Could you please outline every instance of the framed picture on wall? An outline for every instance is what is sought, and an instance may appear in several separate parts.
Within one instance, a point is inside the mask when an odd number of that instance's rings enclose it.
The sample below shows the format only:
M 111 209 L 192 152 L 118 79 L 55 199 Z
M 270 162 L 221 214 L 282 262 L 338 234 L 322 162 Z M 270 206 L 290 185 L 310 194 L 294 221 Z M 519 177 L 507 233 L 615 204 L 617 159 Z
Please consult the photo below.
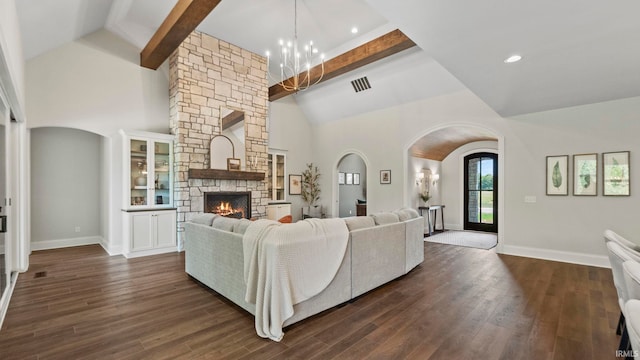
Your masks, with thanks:
M 351 173 L 346 173 L 346 184 L 348 185 L 352 185 L 353 183 L 353 174 Z
M 623 151 L 621 152 L 611 152 L 602 154 L 603 170 L 603 196 L 630 196 L 630 151 Z
M 380 173 L 380 184 L 391 184 L 391 170 L 381 170 Z
M 568 155 L 563 155 L 559 156 L 546 156 L 546 195 L 568 195 Z
M 302 175 L 294 175 L 290 174 L 289 177 L 289 195 L 301 195 L 301 187 Z
M 338 184 L 340 185 L 344 185 L 345 183 L 345 173 L 341 172 L 339 172 L 338 175 Z
M 597 181 L 598 177 L 597 170 L 597 154 L 593 153 L 594 154 L 583 154 L 573 155 L 573 196 L 597 196 Z
M 353 176 L 353 184 L 356 185 L 360 185 L 360 174 L 358 173 L 354 173 Z

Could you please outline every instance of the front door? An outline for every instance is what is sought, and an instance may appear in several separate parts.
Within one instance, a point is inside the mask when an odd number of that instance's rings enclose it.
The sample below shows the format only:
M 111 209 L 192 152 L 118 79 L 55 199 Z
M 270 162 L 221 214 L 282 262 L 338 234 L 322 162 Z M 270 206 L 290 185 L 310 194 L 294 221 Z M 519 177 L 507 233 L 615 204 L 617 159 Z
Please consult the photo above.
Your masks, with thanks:
M 464 158 L 464 174 L 465 180 L 464 193 L 464 229 L 491 232 L 497 232 L 497 212 L 498 196 L 497 189 L 498 179 L 497 154 L 484 152 L 469 155 Z

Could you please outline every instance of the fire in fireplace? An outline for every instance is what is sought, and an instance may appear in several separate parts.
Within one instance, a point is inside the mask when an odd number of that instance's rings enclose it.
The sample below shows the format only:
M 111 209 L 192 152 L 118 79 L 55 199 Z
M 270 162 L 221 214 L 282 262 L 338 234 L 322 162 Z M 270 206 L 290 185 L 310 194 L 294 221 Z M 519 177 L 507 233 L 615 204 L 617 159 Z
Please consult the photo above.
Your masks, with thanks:
M 225 217 L 242 218 L 251 219 L 251 192 L 206 192 L 204 195 L 204 213 L 214 213 Z

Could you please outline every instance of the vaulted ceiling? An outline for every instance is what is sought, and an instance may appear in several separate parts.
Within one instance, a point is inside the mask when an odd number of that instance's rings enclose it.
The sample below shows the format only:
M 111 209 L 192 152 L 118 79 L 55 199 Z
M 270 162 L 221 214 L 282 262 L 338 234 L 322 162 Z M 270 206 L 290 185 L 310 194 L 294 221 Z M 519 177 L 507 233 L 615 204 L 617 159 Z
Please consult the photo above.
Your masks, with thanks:
M 503 117 L 640 95 L 640 22 L 636 19 L 640 11 L 640 0 L 541 0 L 530 2 L 502 0 L 469 1 L 457 0 L 298 0 L 298 28 L 300 41 L 310 39 L 330 58 L 397 28 L 410 37 L 418 46 L 331 80 L 295 97 L 311 122 L 337 121 L 343 118 L 416 100 L 469 89 Z M 177 1 L 173 0 L 18 0 L 17 4 L 26 59 L 30 59 L 101 28 L 114 32 L 140 49 L 144 47 Z M 199 30 L 259 54 L 276 49 L 278 38 L 291 38 L 293 31 L 293 0 L 228 0 L 221 2 L 199 26 Z M 359 93 L 354 92 L 349 81 L 366 75 L 373 88 Z M 507 64 L 502 61 L 516 52 L 524 57 L 520 62 Z M 355 25 L 360 30 L 356 35 L 350 32 Z

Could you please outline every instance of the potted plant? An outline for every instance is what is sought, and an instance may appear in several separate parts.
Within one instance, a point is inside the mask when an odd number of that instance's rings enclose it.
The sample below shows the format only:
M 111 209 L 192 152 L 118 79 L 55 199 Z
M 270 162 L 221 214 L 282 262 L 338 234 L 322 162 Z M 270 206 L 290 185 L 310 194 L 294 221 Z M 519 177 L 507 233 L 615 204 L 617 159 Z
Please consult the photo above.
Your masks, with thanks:
M 314 204 L 319 200 L 321 191 L 319 184 L 319 180 L 320 174 L 317 166 L 314 166 L 313 163 L 308 163 L 306 169 L 302 172 L 301 191 L 301 195 L 304 202 L 307 203 L 309 210 L 308 212 L 310 217 L 321 217 L 321 210 L 319 209 L 319 205 Z

